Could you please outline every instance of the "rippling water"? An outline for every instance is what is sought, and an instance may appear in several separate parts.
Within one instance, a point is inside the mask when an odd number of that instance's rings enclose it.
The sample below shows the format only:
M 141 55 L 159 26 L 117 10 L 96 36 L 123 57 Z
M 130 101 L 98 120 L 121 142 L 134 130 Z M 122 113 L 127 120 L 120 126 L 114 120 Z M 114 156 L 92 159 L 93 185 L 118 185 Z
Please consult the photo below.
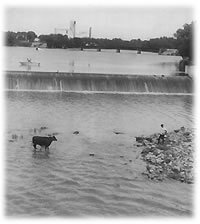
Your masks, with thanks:
M 193 122 L 192 107 L 192 96 L 148 95 L 92 94 L 66 93 L 24 92 L 6 92 L 6 99 L 7 129 L 6 160 L 6 214 L 10 216 L 112 216 L 176 216 L 192 214 L 192 185 L 169 180 L 162 182 L 152 182 L 142 175 L 146 165 L 140 160 L 138 148 L 133 148 L 134 137 L 143 134 L 151 134 L 159 130 L 160 123 L 165 123 L 169 131 L 184 126 L 191 127 Z M 32 150 L 31 139 L 33 135 L 46 135 L 55 133 L 58 141 L 51 144 L 49 154 L 43 151 L 34 154 Z M 79 131 L 79 135 L 74 135 L 73 131 Z M 123 133 L 115 135 L 115 131 Z M 43 130 L 38 129 L 43 126 Z

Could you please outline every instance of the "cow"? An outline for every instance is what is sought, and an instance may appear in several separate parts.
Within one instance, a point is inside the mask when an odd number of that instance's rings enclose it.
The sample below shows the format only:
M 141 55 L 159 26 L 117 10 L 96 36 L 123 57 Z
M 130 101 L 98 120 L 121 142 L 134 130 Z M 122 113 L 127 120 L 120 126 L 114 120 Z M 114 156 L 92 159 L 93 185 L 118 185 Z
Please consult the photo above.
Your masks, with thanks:
M 49 148 L 49 147 L 52 142 L 53 141 L 57 141 L 56 137 L 54 136 L 50 137 L 34 136 L 32 139 L 33 146 L 36 151 L 36 148 L 37 150 L 36 145 L 40 145 L 41 147 L 44 146 L 45 148 L 45 152 L 47 148 L 48 150 Z

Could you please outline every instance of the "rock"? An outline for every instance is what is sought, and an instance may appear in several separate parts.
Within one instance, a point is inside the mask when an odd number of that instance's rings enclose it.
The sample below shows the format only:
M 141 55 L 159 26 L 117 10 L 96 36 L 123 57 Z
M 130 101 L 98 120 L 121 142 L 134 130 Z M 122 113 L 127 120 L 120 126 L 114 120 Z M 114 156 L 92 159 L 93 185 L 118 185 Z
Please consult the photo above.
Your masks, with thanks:
M 151 160 L 151 163 L 155 164 L 156 162 L 156 158 L 155 157 L 151 157 L 150 162 Z
M 158 175 L 157 180 L 162 181 L 163 181 L 164 177 L 163 176 L 159 176 Z
M 183 142 L 192 142 L 192 140 L 190 139 L 187 139 L 183 140 Z
M 12 139 L 17 140 L 18 138 L 19 137 L 15 134 L 12 134 Z
M 14 142 L 14 140 L 10 139 L 12 140 L 7 140 L 10 142 Z
M 78 135 L 79 133 L 79 131 L 74 131 L 73 134 Z
M 44 130 L 49 129 L 47 127 L 43 126 L 39 128 L 41 129 L 39 130 Z
M 153 142 L 152 138 L 148 137 L 147 137 L 144 139 L 150 142 Z
M 195 183 L 194 182 L 192 179 L 188 179 L 186 182 L 186 183 L 191 184 Z
M 167 178 L 171 178 L 181 182 L 190 183 L 194 183 L 193 173 L 192 168 L 193 170 L 193 161 L 194 163 L 193 156 L 194 146 L 193 142 L 194 134 L 193 135 L 194 130 L 182 128 L 181 131 L 173 132 L 168 133 L 168 141 L 163 145 L 154 144 L 157 141 L 156 138 L 152 138 L 153 135 L 149 136 L 151 137 L 153 142 L 147 141 L 147 138 L 143 138 L 142 144 L 146 145 L 141 152 L 142 158 L 146 163 L 146 171 L 143 173 L 150 179 L 156 181 L 161 181 Z
M 169 148 L 169 146 L 163 145 L 158 145 L 158 149 L 165 151 L 167 151 Z
M 183 135 L 185 136 L 189 136 L 190 134 L 190 132 L 184 132 Z
M 149 148 L 144 148 L 141 153 L 143 156 L 147 155 L 148 153 L 153 151 L 153 149 Z
M 165 158 L 164 161 L 167 165 L 168 164 L 171 162 L 171 159 L 169 158 Z
M 179 129 L 183 132 L 185 131 L 185 127 L 184 126 Z
M 182 179 L 186 179 L 184 178 L 185 176 L 185 172 L 183 171 L 179 173 L 179 174 Z
M 142 145 L 143 146 L 147 146 L 147 145 L 143 140 Z
M 160 150 L 156 148 L 153 150 L 153 154 L 156 156 L 158 156 L 160 154 Z
M 121 132 L 114 131 L 115 134 L 123 134 L 125 133 Z
M 135 146 L 140 147 L 144 146 L 142 145 L 144 144 L 138 144 Z
M 161 164 L 163 161 L 163 159 L 161 158 L 157 158 L 156 161 L 157 164 Z
M 144 137 L 135 137 L 137 142 L 142 143 L 144 141 Z
M 180 167 L 178 166 L 174 166 L 173 168 L 172 166 L 172 171 L 175 173 L 179 174 L 180 172 Z
M 178 129 L 173 131 L 176 132 L 174 133 L 178 133 L 180 130 Z

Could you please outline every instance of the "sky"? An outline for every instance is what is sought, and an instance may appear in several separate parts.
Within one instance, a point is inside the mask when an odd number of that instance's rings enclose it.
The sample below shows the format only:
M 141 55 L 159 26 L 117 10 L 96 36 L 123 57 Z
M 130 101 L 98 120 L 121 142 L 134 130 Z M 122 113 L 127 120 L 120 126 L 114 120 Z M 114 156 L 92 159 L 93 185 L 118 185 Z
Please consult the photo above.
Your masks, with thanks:
M 138 39 L 139 38 L 142 40 L 164 36 L 171 37 L 173 36 L 177 29 L 182 28 L 185 23 L 190 23 L 194 20 L 193 16 L 193 8 L 186 6 L 182 7 L 170 6 L 153 7 L 125 6 L 73 6 L 71 5 L 62 7 L 56 5 L 52 7 L 44 6 L 35 7 L 27 6 L 7 6 L 4 11 L 5 22 L 4 31 L 12 31 L 16 32 L 21 31 L 34 31 L 37 35 L 54 33 L 56 28 L 69 29 L 69 25 L 72 20 L 76 21 L 76 36 L 83 37 L 82 31 L 86 37 L 89 32 L 89 27 L 92 27 L 92 37 L 97 38 L 106 38 L 110 39 L 115 38 L 120 38 L 124 40 Z M 63 33 L 64 31 L 60 30 L 59 32 Z

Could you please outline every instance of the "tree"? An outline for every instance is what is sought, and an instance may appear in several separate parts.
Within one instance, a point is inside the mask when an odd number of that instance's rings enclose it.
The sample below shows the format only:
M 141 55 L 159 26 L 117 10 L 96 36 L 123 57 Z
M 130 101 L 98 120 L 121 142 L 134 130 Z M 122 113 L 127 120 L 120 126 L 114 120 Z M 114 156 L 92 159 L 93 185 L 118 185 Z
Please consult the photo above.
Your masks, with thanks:
M 190 60 L 194 59 L 193 58 L 193 36 L 194 24 L 193 22 L 190 24 L 185 24 L 183 27 L 183 29 L 178 29 L 174 35 L 177 40 L 177 49 L 178 49 L 181 56 L 184 57 L 189 57 Z
M 27 41 L 27 33 L 25 32 L 17 32 L 17 34 L 16 39 L 20 41 Z
M 7 47 L 8 46 L 14 46 L 16 43 L 16 38 L 17 34 L 15 32 L 11 32 L 9 31 L 5 33 L 5 38 Z
M 27 34 L 27 38 L 29 42 L 33 42 L 34 40 L 37 36 L 33 31 L 28 31 Z

